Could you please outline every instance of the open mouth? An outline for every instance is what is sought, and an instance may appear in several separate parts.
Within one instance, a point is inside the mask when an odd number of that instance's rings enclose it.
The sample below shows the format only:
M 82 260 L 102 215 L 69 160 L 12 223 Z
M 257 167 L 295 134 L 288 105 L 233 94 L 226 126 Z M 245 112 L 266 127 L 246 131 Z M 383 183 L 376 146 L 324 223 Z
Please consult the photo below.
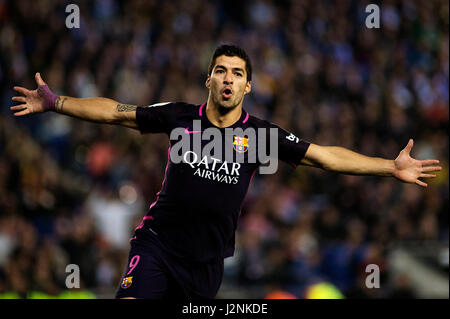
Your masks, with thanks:
M 229 99 L 232 95 L 233 93 L 231 89 L 229 88 L 225 88 L 222 93 L 222 95 L 225 99 Z

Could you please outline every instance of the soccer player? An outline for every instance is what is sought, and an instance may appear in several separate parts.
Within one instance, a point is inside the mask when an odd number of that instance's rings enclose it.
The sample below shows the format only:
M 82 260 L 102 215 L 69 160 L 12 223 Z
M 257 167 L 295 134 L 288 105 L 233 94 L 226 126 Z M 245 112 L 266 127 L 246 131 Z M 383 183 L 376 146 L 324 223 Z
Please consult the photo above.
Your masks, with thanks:
M 233 45 L 220 45 L 211 58 L 205 85 L 210 92 L 206 103 L 196 105 L 185 103 L 159 103 L 147 106 L 123 104 L 107 98 L 78 98 L 54 95 L 38 73 L 34 76 L 38 86 L 36 90 L 14 87 L 22 95 L 11 98 L 23 104 L 11 107 L 15 116 L 51 111 L 90 121 L 120 125 L 138 130 L 142 133 L 166 133 L 169 137 L 168 158 L 162 188 L 130 240 L 131 246 L 127 266 L 116 294 L 116 298 L 186 298 L 191 299 L 214 298 L 222 282 L 224 258 L 234 255 L 235 232 L 242 203 L 253 175 L 261 163 L 249 161 L 246 157 L 242 163 L 227 160 L 223 154 L 204 158 L 192 148 L 181 154 L 182 160 L 175 162 L 171 156 L 171 148 L 184 138 L 171 136 L 172 130 L 179 128 L 192 141 L 204 129 L 213 128 L 221 132 L 222 149 L 233 148 L 234 153 L 250 154 L 251 142 L 243 136 L 234 136 L 232 143 L 226 140 L 225 130 L 230 128 L 277 129 L 278 159 L 295 166 L 300 165 L 319 167 L 325 170 L 347 174 L 364 175 L 391 176 L 403 182 L 427 186 L 420 178 L 434 178 L 433 172 L 441 170 L 437 160 L 416 160 L 409 156 L 414 143 L 411 138 L 395 160 L 364 156 L 344 148 L 335 146 L 321 146 L 302 140 L 274 124 L 250 115 L 243 107 L 243 97 L 251 91 L 252 69 L 250 59 L 243 49 Z M 193 124 L 196 119 L 202 126 L 198 131 Z M 202 139 L 201 143 L 202 149 L 208 141 Z

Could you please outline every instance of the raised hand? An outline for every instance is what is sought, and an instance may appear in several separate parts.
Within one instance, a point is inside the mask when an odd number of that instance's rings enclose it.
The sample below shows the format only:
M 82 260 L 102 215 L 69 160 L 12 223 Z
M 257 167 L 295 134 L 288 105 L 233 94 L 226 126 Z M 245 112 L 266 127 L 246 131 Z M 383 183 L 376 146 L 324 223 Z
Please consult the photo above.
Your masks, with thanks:
M 406 147 L 402 150 L 398 156 L 394 161 L 395 167 L 393 174 L 393 176 L 402 181 L 408 183 L 414 183 L 418 185 L 423 187 L 427 187 L 427 184 L 418 178 L 433 178 L 437 176 L 434 174 L 428 174 L 431 172 L 441 171 L 442 167 L 436 165 L 440 162 L 437 160 L 417 160 L 411 157 L 410 153 L 413 146 L 413 141 L 414 140 L 410 139 Z
M 58 99 L 58 95 L 51 92 L 45 82 L 41 79 L 40 73 L 36 73 L 35 78 L 38 88 L 34 90 L 29 90 L 25 88 L 17 86 L 16 85 L 13 89 L 17 92 L 23 95 L 21 96 L 14 96 L 12 99 L 13 101 L 25 103 L 23 104 L 17 105 L 10 108 L 10 110 L 15 111 L 14 116 L 21 116 L 33 113 L 39 113 L 55 109 L 56 100 Z

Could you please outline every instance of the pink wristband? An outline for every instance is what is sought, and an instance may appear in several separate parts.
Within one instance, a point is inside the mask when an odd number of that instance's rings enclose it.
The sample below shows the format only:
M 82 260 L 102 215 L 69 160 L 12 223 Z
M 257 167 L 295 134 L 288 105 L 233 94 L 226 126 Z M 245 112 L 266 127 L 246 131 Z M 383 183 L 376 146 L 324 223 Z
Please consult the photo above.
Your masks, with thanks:
M 56 101 L 59 97 L 59 95 L 53 93 L 49 88 L 47 84 L 43 85 L 39 85 L 37 90 L 40 97 L 44 99 L 43 105 L 45 110 L 48 111 L 55 111 L 56 103 Z

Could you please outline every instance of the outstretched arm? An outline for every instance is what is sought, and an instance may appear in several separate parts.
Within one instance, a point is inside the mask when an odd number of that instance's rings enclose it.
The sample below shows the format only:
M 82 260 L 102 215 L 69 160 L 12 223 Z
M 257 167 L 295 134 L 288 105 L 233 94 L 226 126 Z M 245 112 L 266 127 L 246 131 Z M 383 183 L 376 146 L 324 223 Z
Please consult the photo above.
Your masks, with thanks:
M 418 178 L 432 178 L 437 176 L 429 173 L 439 171 L 443 168 L 436 166 L 439 162 L 438 160 L 417 160 L 411 157 L 410 153 L 413 146 L 413 141 L 411 138 L 406 147 L 403 149 L 395 160 L 389 160 L 381 158 L 365 156 L 341 147 L 329 146 L 321 146 L 313 144 L 310 145 L 301 163 L 303 165 L 318 167 L 330 171 L 347 174 L 356 175 L 392 176 L 403 182 L 410 183 L 415 183 L 426 188 L 428 185 Z
M 136 118 L 136 105 L 122 104 L 111 99 L 99 97 L 93 98 L 76 98 L 65 96 L 58 96 L 50 91 L 48 87 L 42 79 L 39 73 L 36 73 L 35 78 L 38 88 L 34 90 L 29 90 L 22 87 L 14 87 L 14 90 L 23 95 L 13 97 L 11 100 L 24 103 L 10 108 L 14 113 L 15 116 L 21 116 L 33 113 L 39 113 L 48 111 L 52 111 L 93 122 L 115 124 L 137 129 Z

